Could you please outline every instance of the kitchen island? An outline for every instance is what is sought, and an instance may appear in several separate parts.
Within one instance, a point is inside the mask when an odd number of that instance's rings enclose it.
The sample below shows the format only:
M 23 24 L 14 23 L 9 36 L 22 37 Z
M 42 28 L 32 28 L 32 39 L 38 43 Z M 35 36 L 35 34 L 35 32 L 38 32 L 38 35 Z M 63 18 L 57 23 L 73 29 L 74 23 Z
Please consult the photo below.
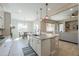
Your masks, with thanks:
M 57 34 L 44 34 L 38 35 L 30 34 L 29 37 L 29 43 L 33 50 L 40 56 L 47 56 L 54 55 L 57 51 L 59 47 L 58 48 L 59 44 L 59 40 L 58 42 L 59 38 L 59 35 Z

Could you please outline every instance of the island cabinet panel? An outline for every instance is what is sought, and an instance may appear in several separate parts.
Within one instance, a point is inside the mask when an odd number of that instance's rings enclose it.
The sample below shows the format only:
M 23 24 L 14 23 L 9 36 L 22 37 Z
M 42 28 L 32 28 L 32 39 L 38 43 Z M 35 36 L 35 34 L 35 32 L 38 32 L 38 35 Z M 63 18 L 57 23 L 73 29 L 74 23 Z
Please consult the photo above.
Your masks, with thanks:
M 48 40 L 43 40 L 41 45 L 42 47 L 41 46 L 42 51 L 41 49 L 41 55 L 44 56 L 49 56 L 51 52 L 50 49 L 51 49 L 50 44 L 51 46 L 50 41 L 50 39 L 46 39 Z
M 41 55 L 41 41 L 35 38 L 34 39 L 34 44 L 33 48 L 38 55 Z
M 32 45 L 32 36 L 30 36 L 29 39 L 30 46 L 32 47 L 33 43 Z
M 38 37 L 40 36 L 30 36 L 30 40 L 29 38 L 30 42 L 29 40 L 30 45 L 35 52 L 40 56 L 48 56 L 52 54 L 53 52 L 53 55 L 56 51 L 57 49 L 58 51 L 58 45 L 59 45 L 58 41 L 59 37 L 57 36 L 48 37 L 44 39 L 44 37 L 42 36 Z M 45 35 L 44 34 L 44 36 L 45 36 Z
M 55 37 L 51 40 L 50 39 L 51 42 L 51 46 L 50 44 L 51 48 L 51 55 L 56 55 L 59 51 L 59 37 L 57 37 L 59 36 Z

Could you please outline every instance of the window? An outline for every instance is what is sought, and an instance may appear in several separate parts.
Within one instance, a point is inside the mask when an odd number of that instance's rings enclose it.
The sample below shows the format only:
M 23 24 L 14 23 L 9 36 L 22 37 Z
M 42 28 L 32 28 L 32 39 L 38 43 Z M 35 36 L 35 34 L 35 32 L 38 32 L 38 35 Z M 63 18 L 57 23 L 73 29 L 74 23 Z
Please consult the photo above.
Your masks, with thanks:
M 63 24 L 59 24 L 59 32 L 64 32 L 64 25 Z
M 25 24 L 19 23 L 18 26 L 18 30 L 19 32 L 23 32 L 27 31 L 27 24 L 23 25 Z
M 46 26 L 46 31 L 49 32 L 55 32 L 55 24 L 47 23 Z
M 39 30 L 39 25 L 38 24 L 34 24 L 34 32 L 38 32 Z

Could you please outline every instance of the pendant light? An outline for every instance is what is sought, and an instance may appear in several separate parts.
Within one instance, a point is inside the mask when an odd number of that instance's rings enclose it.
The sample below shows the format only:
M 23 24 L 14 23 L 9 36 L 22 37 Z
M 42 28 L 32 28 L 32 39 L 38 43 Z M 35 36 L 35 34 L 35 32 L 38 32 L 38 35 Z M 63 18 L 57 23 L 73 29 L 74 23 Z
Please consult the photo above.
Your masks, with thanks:
M 48 20 L 48 3 L 44 4 L 46 5 L 46 15 L 44 19 L 47 20 Z
M 40 19 L 42 22 L 42 8 L 40 8 Z

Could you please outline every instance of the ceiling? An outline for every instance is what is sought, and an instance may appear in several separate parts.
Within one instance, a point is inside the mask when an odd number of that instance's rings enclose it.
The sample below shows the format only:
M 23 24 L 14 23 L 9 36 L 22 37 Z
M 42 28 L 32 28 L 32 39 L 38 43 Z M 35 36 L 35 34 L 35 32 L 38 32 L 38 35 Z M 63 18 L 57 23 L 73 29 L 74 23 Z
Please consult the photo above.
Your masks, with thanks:
M 72 14 L 76 12 L 77 10 L 78 12 L 78 6 L 74 6 L 76 7 L 70 8 L 59 13 L 50 17 L 52 18 L 50 19 L 58 21 L 63 20 L 64 20 L 71 18 L 69 17 L 73 15 Z
M 4 11 L 6 11 L 11 13 L 11 17 L 12 17 L 12 19 L 16 19 L 16 20 L 22 20 L 22 21 L 34 21 L 34 20 L 39 20 L 36 18 L 40 16 L 40 8 L 44 9 L 42 10 L 42 17 L 44 17 L 46 12 L 45 10 L 47 10 L 45 9 L 46 6 L 45 6 L 45 3 L 0 3 L 3 6 Z M 69 5 L 73 5 L 68 3 L 49 3 L 48 8 L 51 10 L 48 10 L 48 14 L 52 16 L 51 19 L 54 19 L 54 20 L 60 18 L 60 17 L 54 18 L 52 15 L 55 14 L 59 10 L 64 8 L 64 6 L 69 6 Z M 58 16 L 59 16 L 59 15 Z M 61 17 L 62 17 L 62 16 Z

